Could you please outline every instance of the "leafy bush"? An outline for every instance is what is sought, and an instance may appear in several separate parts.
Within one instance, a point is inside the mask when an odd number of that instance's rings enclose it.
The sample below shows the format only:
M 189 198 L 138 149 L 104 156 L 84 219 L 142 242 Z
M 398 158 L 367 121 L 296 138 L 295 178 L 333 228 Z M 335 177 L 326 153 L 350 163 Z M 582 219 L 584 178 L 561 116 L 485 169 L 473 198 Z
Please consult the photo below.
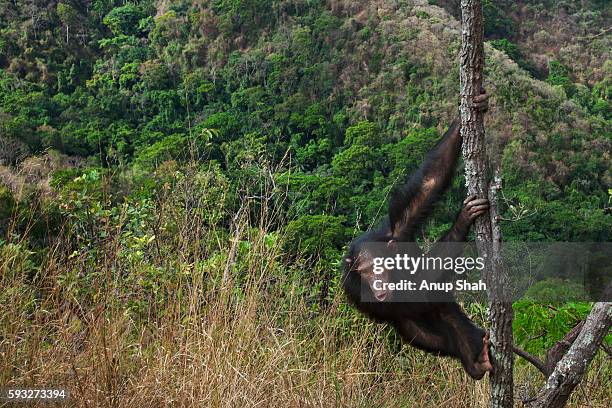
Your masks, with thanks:
M 587 315 L 591 307 L 590 303 L 570 303 L 562 305 L 542 304 L 525 300 L 513 303 L 513 308 L 515 315 L 513 323 L 513 328 L 516 344 L 523 348 L 527 351 L 536 354 L 541 354 L 549 349 L 560 340 L 581 320 Z
M 569 69 L 558 60 L 553 60 L 549 62 L 549 72 L 547 82 L 553 85 L 561 86 L 566 92 L 568 96 L 572 96 L 575 92 L 575 88 L 573 83 L 571 79 L 571 73 Z
M 141 8 L 133 4 L 129 3 L 123 6 L 114 8 L 104 17 L 103 22 L 116 36 L 123 35 L 136 35 L 139 31 L 139 21 L 145 16 Z
M 285 229 L 288 245 L 291 249 L 291 253 L 300 254 L 307 257 L 321 255 L 337 255 L 337 250 L 343 247 L 346 243 L 348 236 L 347 229 L 343 225 L 344 221 L 343 217 L 338 217 L 327 215 L 303 215 L 297 219 L 289 222 Z
M 498 39 L 490 41 L 490 44 L 495 48 L 506 53 L 506 55 L 516 62 L 518 62 L 520 55 L 517 45 L 504 38 L 500 38 L 502 39 Z

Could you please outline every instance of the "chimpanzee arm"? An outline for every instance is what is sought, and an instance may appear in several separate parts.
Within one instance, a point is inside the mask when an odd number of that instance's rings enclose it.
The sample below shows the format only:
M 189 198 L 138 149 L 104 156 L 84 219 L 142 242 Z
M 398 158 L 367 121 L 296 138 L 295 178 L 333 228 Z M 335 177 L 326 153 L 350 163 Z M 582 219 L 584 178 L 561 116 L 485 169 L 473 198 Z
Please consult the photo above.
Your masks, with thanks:
M 462 242 L 466 241 L 470 228 L 476 218 L 484 214 L 489 207 L 488 198 L 477 199 L 475 195 L 464 199 L 463 206 L 456 219 L 453 225 L 439 241 L 440 242 Z
M 424 162 L 414 174 L 409 178 L 408 182 L 397 190 L 391 198 L 389 208 L 389 218 L 393 240 L 405 241 L 413 239 L 414 229 L 431 211 L 433 205 L 448 186 L 453 176 L 461 146 L 460 123 L 457 118 L 452 124 L 442 139 L 427 157 Z
M 413 240 L 416 227 L 430 214 L 433 205 L 449 185 L 456 166 L 461 147 L 460 120 L 456 118 L 441 140 L 410 179 L 392 195 L 389 207 L 389 216 L 392 239 L 398 241 L 409 241 Z M 488 96 L 483 90 L 481 94 L 475 97 L 472 102 L 474 108 L 484 112 L 488 109 Z
M 430 251 L 430 256 L 456 257 L 462 252 L 463 246 L 455 244 L 447 245 L 449 243 L 462 243 L 466 241 L 471 226 L 476 218 L 484 214 L 488 210 L 489 206 L 488 199 L 477 199 L 475 195 L 464 199 L 463 206 L 456 219 L 453 225 L 436 243 Z

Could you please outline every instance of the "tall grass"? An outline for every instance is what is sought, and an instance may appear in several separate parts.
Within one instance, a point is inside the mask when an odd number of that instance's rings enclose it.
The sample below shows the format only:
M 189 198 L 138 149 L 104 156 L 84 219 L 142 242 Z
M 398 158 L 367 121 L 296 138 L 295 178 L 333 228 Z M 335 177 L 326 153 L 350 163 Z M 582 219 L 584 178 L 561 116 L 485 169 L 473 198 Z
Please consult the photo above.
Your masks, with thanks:
M 0 251 L 0 385 L 25 387 L 42 386 L 66 387 L 70 392 L 69 407 L 160 407 L 164 406 L 251 407 L 486 407 L 488 390 L 487 380 L 473 382 L 454 359 L 437 358 L 401 344 L 388 328 L 368 322 L 348 307 L 335 278 L 328 301 L 322 307 L 309 291 L 309 269 L 315 260 L 288 257 L 282 234 L 272 232 L 273 225 L 283 224 L 281 206 L 261 206 L 246 199 L 236 212 L 211 218 L 220 199 L 211 201 L 212 178 L 185 177 L 171 188 L 163 187 L 154 202 L 132 207 L 116 204 L 117 212 L 104 211 L 92 218 L 67 216 L 62 229 L 35 263 L 27 245 L 27 233 L 18 236 L 10 232 Z M 610 393 L 605 382 L 611 378 L 609 361 L 599 356 L 574 398 L 573 406 L 608 407 Z M 531 391 L 541 384 L 537 372 L 521 364 L 517 369 L 517 383 L 529 382 Z M 141 216 L 144 222 L 128 228 L 132 220 Z M 269 198 L 271 194 L 264 185 L 261 196 Z M 88 206 L 83 214 L 95 214 Z

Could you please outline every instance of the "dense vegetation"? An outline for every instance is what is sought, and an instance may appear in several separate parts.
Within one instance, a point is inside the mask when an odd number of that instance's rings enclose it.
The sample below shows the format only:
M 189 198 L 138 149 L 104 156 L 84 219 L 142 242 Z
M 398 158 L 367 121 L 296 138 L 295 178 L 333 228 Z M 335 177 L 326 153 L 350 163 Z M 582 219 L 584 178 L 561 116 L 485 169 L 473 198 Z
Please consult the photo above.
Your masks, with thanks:
M 155 327 L 189 327 L 188 317 L 203 316 L 226 331 L 227 319 L 235 319 L 300 337 L 319 336 L 316 324 L 324 324 L 339 349 L 343 342 L 367 354 L 368 345 L 351 343 L 364 324 L 338 298 L 339 260 L 346 243 L 382 216 L 391 187 L 417 166 L 457 112 L 459 34 L 454 1 L 229 0 L 197 1 L 1 1 L 0 6 L 0 272 L 0 305 L 10 305 L 0 317 L 0 349 L 16 353 L 1 366 L 0 384 L 16 376 L 17 360 L 38 347 L 51 349 L 59 334 L 93 343 L 93 356 L 98 336 L 82 328 L 97 324 L 102 309 L 109 323 L 119 321 L 116 338 L 156 337 L 160 350 L 169 345 Z M 612 60 L 608 60 L 610 11 L 606 1 L 560 2 L 526 0 L 517 2 L 485 2 L 487 45 L 487 88 L 492 98 L 487 124 L 490 153 L 503 172 L 504 237 L 510 241 L 610 241 L 612 235 L 611 196 Z M 587 304 L 573 304 L 551 308 L 520 304 L 516 328 L 519 341 L 544 333 L 530 350 L 540 353 L 589 310 Z M 424 241 L 434 239 L 451 223 L 465 193 L 461 175 L 423 234 Z M 117 339 L 117 354 L 130 356 L 116 366 L 105 361 L 110 379 L 116 371 L 124 380 L 147 361 L 135 358 Z M 337 401 L 368 401 L 342 388 L 347 379 L 334 380 Z M 118 398 L 129 386 L 109 382 L 103 398 Z M 208 307 L 222 308 L 228 300 L 216 298 L 230 285 L 232 309 L 214 314 Z M 249 308 L 254 298 L 272 309 L 258 320 Z M 64 350 L 74 368 L 89 365 L 87 357 Z M 393 336 L 368 328 L 369 347 L 375 354 L 372 343 Z M 304 333 L 290 320 L 294 310 L 305 310 Z M 18 339 L 31 322 L 41 326 L 23 343 Z M 286 364 L 303 370 L 299 347 Z M 537 29 L 542 22 L 551 23 L 551 34 Z M 356 371 L 371 371 L 373 367 L 349 366 Z M 560 48 L 556 35 L 572 44 Z M 470 312 L 483 316 L 478 304 Z M 244 332 L 257 336 L 245 322 Z M 397 370 L 392 364 L 375 369 Z

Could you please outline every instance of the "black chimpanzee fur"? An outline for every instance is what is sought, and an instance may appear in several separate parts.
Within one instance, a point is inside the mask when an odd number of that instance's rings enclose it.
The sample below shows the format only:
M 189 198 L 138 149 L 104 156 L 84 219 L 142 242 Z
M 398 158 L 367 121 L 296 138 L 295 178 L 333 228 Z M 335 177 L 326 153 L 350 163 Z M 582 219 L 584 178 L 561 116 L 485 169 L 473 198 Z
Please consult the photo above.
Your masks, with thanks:
M 390 201 L 388 215 L 378 228 L 367 232 L 351 243 L 348 254 L 344 260 L 344 270 L 343 285 L 349 300 L 361 311 L 374 320 L 392 325 L 406 342 L 423 350 L 460 359 L 466 371 L 472 378 L 479 379 L 492 368 L 488 355 L 488 336 L 467 317 L 456 302 L 389 302 L 389 294 L 376 292 L 372 286 L 372 270 L 371 255 L 364 250 L 367 243 L 378 242 L 390 244 L 397 242 L 414 242 L 417 230 L 431 213 L 433 207 L 449 186 L 455 171 L 462 143 L 459 120 L 455 120 L 436 147 L 431 151 L 418 170 L 409 177 L 406 183 L 394 192 Z M 474 219 L 487 211 L 488 200 L 468 197 L 454 224 L 439 242 L 464 242 Z M 474 106 L 483 111 L 487 109 L 487 95 L 483 93 L 474 99 Z M 367 285 L 371 289 L 373 301 L 362 299 L 362 285 Z

